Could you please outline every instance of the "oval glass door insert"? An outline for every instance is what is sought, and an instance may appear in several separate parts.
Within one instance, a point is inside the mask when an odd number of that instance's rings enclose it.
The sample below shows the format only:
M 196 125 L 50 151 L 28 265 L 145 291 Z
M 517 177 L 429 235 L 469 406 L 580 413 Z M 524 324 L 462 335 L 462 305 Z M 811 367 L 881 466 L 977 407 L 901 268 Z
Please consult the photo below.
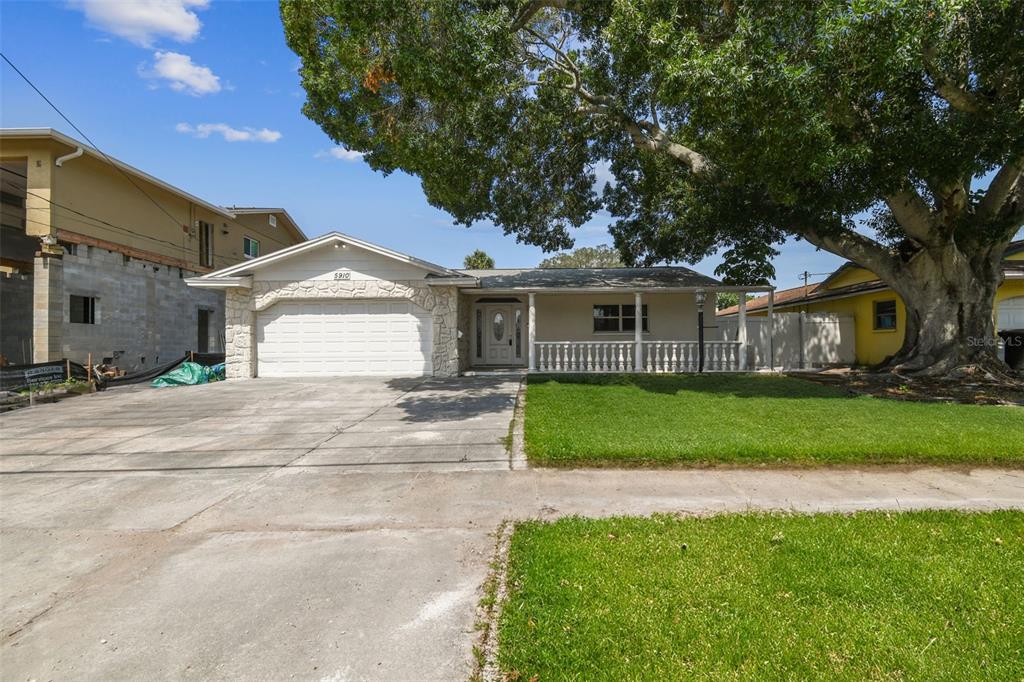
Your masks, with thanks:
M 497 311 L 494 315 L 492 326 L 495 341 L 500 341 L 504 339 L 505 331 L 505 320 L 503 314 Z

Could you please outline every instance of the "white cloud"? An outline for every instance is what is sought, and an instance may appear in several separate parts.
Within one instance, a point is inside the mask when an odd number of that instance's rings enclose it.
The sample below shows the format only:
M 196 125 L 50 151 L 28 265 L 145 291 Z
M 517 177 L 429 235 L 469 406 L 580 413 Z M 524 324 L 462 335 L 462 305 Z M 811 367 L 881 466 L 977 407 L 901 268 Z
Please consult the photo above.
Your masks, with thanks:
M 365 155 L 365 153 L 348 149 L 342 146 L 337 146 L 327 150 L 322 150 L 313 155 L 317 158 L 324 158 L 329 156 L 338 159 L 348 161 L 360 161 Z
M 71 0 L 71 6 L 82 11 L 91 25 L 144 47 L 151 47 L 156 38 L 165 37 L 181 42 L 190 42 L 198 36 L 202 25 L 193 9 L 205 9 L 209 4 L 208 0 Z
M 179 92 L 185 92 L 194 96 L 200 96 L 219 92 L 222 88 L 219 77 L 214 74 L 210 68 L 193 63 L 190 56 L 170 51 L 156 51 L 154 55 L 154 61 L 151 68 L 140 68 L 140 75 L 146 78 L 166 80 L 170 88 Z
M 281 132 L 264 128 L 259 129 L 248 127 L 237 129 L 223 123 L 204 123 L 193 126 L 187 123 L 178 123 L 175 128 L 177 132 L 191 135 L 197 138 L 205 139 L 215 134 L 221 135 L 226 142 L 256 142 L 273 143 L 279 140 L 282 136 Z

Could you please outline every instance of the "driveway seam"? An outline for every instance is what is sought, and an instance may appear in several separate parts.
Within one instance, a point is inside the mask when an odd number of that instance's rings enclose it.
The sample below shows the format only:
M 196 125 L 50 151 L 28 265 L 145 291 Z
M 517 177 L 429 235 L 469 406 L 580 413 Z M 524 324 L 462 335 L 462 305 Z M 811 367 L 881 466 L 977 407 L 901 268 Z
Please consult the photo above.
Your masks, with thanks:
M 209 510 L 225 502 L 232 500 L 281 471 L 287 468 L 346 430 L 364 421 L 386 407 L 391 407 L 407 395 L 423 385 L 426 381 L 420 381 L 399 395 L 393 400 L 378 407 L 364 417 L 334 431 L 311 447 L 287 462 L 282 464 L 246 483 L 226 495 L 203 508 L 168 529 L 171 532 L 178 532 L 188 524 Z

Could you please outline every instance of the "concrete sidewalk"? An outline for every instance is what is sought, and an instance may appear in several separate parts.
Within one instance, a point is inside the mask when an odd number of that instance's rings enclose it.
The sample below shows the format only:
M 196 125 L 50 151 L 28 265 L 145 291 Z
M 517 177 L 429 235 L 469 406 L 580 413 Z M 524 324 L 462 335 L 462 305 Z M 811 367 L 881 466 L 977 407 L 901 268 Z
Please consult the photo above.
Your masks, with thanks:
M 1024 508 L 1024 472 L 987 469 L 956 471 L 933 469 L 818 471 L 590 471 L 327 473 L 321 468 L 298 466 L 263 475 L 234 472 L 118 474 L 29 474 L 2 477 L 3 640 L 0 663 L 8 679 L 232 679 L 464 679 L 472 669 L 475 610 L 493 546 L 492 532 L 502 519 L 552 518 L 565 514 L 605 515 L 662 512 L 705 513 L 762 509 L 807 511 L 902 510 L 929 507 L 975 509 Z
M 484 377 L 454 381 L 390 380 L 228 382 L 180 390 L 113 392 L 0 417 L 0 670 L 4 679 L 148 679 L 447 680 L 467 678 L 471 670 L 476 608 L 494 546 L 493 532 L 504 519 L 551 518 L 574 513 L 595 516 L 660 512 L 709 513 L 755 509 L 810 511 L 937 508 L 973 509 L 1024 508 L 1024 470 L 887 468 L 828 470 L 511 470 L 504 447 L 517 381 Z

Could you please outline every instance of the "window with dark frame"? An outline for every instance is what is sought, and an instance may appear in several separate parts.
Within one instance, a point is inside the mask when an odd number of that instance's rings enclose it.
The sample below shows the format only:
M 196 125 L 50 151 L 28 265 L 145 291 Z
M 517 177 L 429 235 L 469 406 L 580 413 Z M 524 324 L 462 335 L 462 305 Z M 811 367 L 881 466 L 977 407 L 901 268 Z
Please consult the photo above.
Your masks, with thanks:
M 95 319 L 96 303 L 97 299 L 93 297 L 74 295 L 69 295 L 70 323 L 86 324 L 96 324 Z
M 245 236 L 243 239 L 243 250 L 245 258 L 258 258 L 260 254 L 260 244 L 258 240 Z
M 636 312 L 635 305 L 609 305 L 593 305 L 593 332 L 634 332 L 636 328 Z M 642 332 L 649 332 L 648 307 L 645 303 L 642 307 Z
M 897 329 L 896 300 L 887 300 L 885 301 L 874 301 L 874 324 L 873 329 L 877 331 L 880 330 L 893 330 Z
M 214 256 L 213 235 L 213 224 L 201 221 L 199 223 L 200 255 L 200 265 L 204 267 L 213 267 Z

